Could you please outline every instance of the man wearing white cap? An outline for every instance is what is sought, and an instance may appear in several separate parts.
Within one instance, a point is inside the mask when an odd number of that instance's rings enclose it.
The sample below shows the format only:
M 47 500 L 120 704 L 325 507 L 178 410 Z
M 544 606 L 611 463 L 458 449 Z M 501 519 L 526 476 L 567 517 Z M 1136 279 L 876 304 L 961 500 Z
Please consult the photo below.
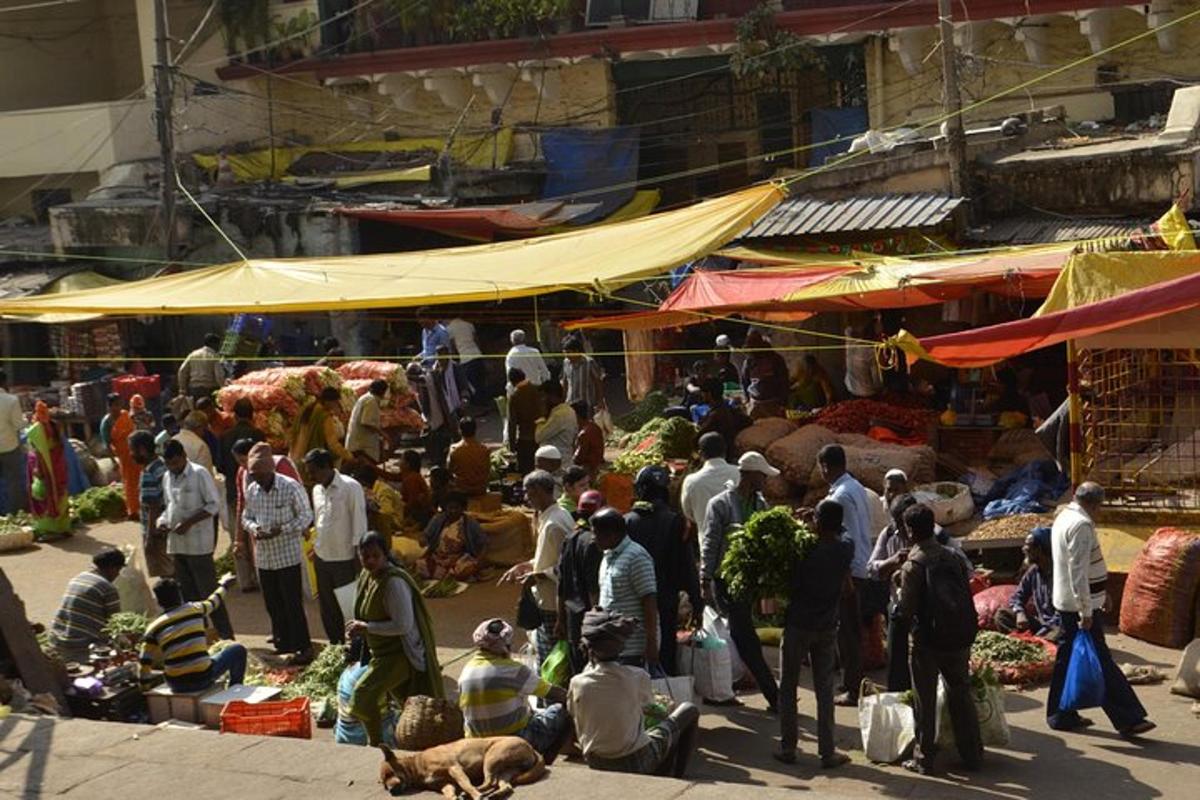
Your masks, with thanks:
M 518 329 L 511 331 L 510 340 L 512 346 L 505 359 L 505 372 L 506 376 L 512 369 L 519 369 L 533 386 L 540 386 L 549 381 L 550 374 L 542 355 L 539 350 L 526 344 L 526 333 L 522 330 Z M 514 386 L 510 384 L 508 388 L 508 394 L 512 393 Z
M 716 350 L 714 356 L 716 377 L 724 384 L 732 384 L 740 386 L 741 380 L 739 367 L 732 362 L 733 349 L 729 335 L 721 334 L 716 339 Z
M 556 446 L 548 445 L 544 445 L 535 450 L 535 468 L 551 473 L 552 475 L 559 476 L 562 471 L 562 465 L 563 459 L 561 453 Z
M 755 512 L 767 509 L 768 505 L 761 492 L 767 478 L 781 474 L 759 453 L 750 451 L 743 454 L 738 462 L 739 478 L 737 482 L 730 481 L 725 490 L 710 500 L 701 532 L 701 585 L 705 602 L 719 609 L 728 619 L 730 634 L 741 658 L 752 674 L 772 713 L 777 711 L 778 691 L 775 677 L 765 661 L 753 622 L 750 601 L 731 595 L 719 574 L 719 568 L 726 551 L 729 531 L 735 526 L 741 525 Z

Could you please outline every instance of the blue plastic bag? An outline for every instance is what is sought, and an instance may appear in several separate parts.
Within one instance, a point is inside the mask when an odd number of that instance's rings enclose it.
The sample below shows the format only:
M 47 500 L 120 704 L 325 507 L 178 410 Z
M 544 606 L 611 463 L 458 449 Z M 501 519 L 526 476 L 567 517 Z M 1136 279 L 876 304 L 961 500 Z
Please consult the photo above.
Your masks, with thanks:
M 1060 711 L 1071 711 L 1102 706 L 1105 698 L 1105 684 L 1102 666 L 1091 632 L 1080 629 L 1074 639 L 1059 708 Z

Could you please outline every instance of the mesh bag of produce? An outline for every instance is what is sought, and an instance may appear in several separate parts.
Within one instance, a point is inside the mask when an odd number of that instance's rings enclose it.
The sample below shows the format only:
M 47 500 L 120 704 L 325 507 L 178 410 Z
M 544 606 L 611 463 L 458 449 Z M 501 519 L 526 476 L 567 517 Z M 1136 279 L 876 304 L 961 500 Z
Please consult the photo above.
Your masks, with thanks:
M 1008 607 L 1009 600 L 1018 587 L 1010 584 L 1001 584 L 983 590 L 974 594 L 973 598 L 980 630 L 997 630 L 994 621 L 995 615 L 998 610 Z
M 1131 568 L 1125 587 L 1120 610 L 1120 632 L 1165 647 L 1182 648 L 1192 639 L 1197 615 L 1197 593 L 1200 586 L 1200 535 L 1173 528 L 1161 528 L 1148 540 Z
M 749 427 L 738 433 L 735 443 L 737 453 L 753 451 L 765 454 L 768 448 L 775 442 L 791 434 L 797 430 L 797 424 L 784 418 L 767 418 L 759 420 Z
M 785 478 L 793 484 L 806 485 L 810 484 L 812 474 L 816 464 L 816 456 L 822 447 L 837 442 L 833 432 L 821 425 L 807 425 L 771 443 L 763 453 L 771 464 L 781 470 Z
M 1009 685 L 1030 686 L 1048 682 L 1052 676 L 1057 650 L 1056 645 L 1045 639 L 1026 633 L 1017 632 L 1007 635 L 991 631 L 980 631 L 971 650 L 971 668 L 974 673 L 990 668 L 1001 683 Z

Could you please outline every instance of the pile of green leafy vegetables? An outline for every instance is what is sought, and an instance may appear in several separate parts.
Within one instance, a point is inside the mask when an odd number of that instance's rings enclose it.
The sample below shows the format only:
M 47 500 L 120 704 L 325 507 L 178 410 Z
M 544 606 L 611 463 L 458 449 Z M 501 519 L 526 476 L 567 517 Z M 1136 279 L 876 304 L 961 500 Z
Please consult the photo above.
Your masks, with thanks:
M 980 631 L 971 649 L 971 660 L 986 664 L 1015 665 L 1045 662 L 1048 656 L 1045 649 L 1034 643 L 993 631 Z
M 322 649 L 320 653 L 299 675 L 295 681 L 282 687 L 283 699 L 292 699 L 306 695 L 314 701 L 331 699 L 336 702 L 338 681 L 345 666 L 346 647 L 342 645 L 329 645 Z
M 123 518 L 126 513 L 124 495 L 119 487 L 112 485 L 101 487 L 93 487 L 69 499 L 69 507 L 72 523 L 90 523 L 102 520 L 113 520 Z
M 729 532 L 726 553 L 722 562 L 720 575 L 734 596 L 749 601 L 765 598 L 787 597 L 794 564 L 804 558 L 816 543 L 816 535 L 809 527 L 796 519 L 787 507 L 775 507 L 752 515 L 741 528 Z
M 690 460 L 695 451 L 697 432 L 695 425 L 687 420 L 675 417 L 668 419 L 657 417 L 644 425 L 635 432 L 622 437 L 619 444 L 623 452 L 613 461 L 612 471 L 633 476 L 643 467 L 662 464 L 671 459 Z

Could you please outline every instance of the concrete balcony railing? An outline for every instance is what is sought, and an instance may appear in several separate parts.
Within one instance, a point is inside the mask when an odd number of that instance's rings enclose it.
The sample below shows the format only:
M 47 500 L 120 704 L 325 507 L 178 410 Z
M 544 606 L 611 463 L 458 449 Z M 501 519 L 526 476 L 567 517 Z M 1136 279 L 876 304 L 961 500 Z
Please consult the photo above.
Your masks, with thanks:
M 0 150 L 0 178 L 76 173 L 99 172 L 117 163 L 153 157 L 157 152 L 151 99 L 140 99 L 94 103 L 0 113 L 0 141 L 5 143 Z

